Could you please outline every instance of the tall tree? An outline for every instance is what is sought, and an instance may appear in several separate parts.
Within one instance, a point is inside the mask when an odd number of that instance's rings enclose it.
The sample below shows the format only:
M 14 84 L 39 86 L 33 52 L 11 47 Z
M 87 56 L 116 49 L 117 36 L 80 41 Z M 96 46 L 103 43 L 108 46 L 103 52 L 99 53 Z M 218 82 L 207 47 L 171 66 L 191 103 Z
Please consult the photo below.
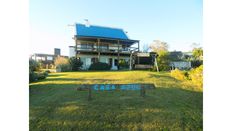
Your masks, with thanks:
M 158 53 L 159 55 L 159 51 L 160 52 L 166 51 L 167 52 L 169 47 L 167 43 L 159 40 L 154 40 L 150 45 L 150 49 L 153 51 Z
M 150 44 L 150 48 L 154 53 L 155 51 L 158 55 L 158 58 L 156 59 L 156 63 L 157 61 L 156 66 L 157 66 L 157 62 L 159 67 L 158 66 L 157 71 L 160 70 L 162 71 L 170 69 L 169 68 L 169 63 L 170 61 L 168 56 L 169 56 L 168 48 L 169 48 L 168 44 L 165 42 L 159 40 L 155 40 Z
M 203 49 L 201 48 L 194 48 L 192 52 L 193 52 L 193 57 L 198 60 L 202 60 L 203 56 Z

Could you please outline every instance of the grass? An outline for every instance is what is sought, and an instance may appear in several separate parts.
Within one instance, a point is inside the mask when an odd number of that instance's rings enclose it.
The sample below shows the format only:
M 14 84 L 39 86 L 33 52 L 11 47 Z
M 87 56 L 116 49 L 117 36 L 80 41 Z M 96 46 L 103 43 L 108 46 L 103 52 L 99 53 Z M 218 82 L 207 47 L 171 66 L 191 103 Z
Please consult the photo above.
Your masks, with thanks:
M 203 130 L 203 93 L 201 88 L 198 88 L 188 81 L 180 81 L 170 77 L 170 72 L 163 72 L 159 73 L 146 71 L 112 71 L 108 72 L 79 72 L 57 73 L 51 73 L 46 79 L 30 84 L 30 116 L 29 120 L 30 126 L 30 130 Z M 147 90 L 145 98 L 139 96 L 140 91 L 93 91 L 93 101 L 87 101 L 87 91 L 77 91 L 76 89 L 78 84 L 128 84 L 130 83 L 155 83 L 156 89 L 152 90 Z

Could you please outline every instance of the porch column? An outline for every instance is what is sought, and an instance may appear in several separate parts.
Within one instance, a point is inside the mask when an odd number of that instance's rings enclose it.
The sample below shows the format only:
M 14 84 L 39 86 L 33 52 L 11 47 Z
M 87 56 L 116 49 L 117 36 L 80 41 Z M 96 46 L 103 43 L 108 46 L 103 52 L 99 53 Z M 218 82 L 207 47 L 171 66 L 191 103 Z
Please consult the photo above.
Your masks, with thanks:
M 130 51 L 130 61 L 129 70 L 132 70 L 132 51 Z
M 97 44 L 98 56 L 98 62 L 100 62 L 100 48 L 99 47 L 100 43 L 100 39 L 97 39 Z
M 115 64 L 115 58 L 112 58 L 112 64 L 111 68 L 114 68 Z

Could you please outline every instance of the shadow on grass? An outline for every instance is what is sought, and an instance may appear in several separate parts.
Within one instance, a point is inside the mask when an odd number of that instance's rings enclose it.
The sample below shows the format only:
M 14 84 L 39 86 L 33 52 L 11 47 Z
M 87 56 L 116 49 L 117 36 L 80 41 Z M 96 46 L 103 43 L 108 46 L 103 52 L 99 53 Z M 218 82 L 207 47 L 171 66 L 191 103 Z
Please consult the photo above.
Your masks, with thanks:
M 149 77 L 152 78 L 159 78 L 169 80 L 181 81 L 179 80 L 178 80 L 170 76 L 161 74 L 149 74 Z
M 74 78 L 47 78 L 44 80 L 42 81 L 114 81 L 116 80 L 108 79 L 88 79 Z
M 59 74 L 51 73 L 50 72 L 49 77 L 59 77 L 67 75 L 65 74 Z
M 87 97 L 88 91 L 77 91 L 76 89 L 78 85 L 74 84 L 48 84 L 46 85 L 32 85 L 30 89 L 30 130 L 154 130 L 158 129 L 177 130 L 202 130 L 203 126 L 202 112 L 203 104 L 202 100 L 203 96 L 202 92 L 198 92 L 175 88 L 168 88 L 160 87 L 146 92 L 145 98 L 139 97 L 139 91 L 93 91 L 93 100 L 88 102 Z

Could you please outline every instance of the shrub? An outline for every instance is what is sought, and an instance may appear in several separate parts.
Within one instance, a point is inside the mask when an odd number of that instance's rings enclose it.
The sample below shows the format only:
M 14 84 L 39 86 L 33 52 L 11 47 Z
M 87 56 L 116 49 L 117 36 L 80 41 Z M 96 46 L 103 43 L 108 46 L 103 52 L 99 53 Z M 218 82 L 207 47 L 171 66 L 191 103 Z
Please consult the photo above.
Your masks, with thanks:
M 165 71 L 170 70 L 169 62 L 170 63 L 169 57 L 169 53 L 165 51 L 161 51 L 163 52 L 159 52 L 159 54 L 157 55 L 159 55 L 157 59 L 158 66 L 160 71 Z M 156 68 L 155 69 L 156 71 Z
M 194 68 L 196 68 L 202 65 L 203 65 L 203 60 L 192 60 L 191 62 L 191 66 Z
M 110 70 L 111 68 L 109 64 L 100 62 L 96 62 L 96 63 L 91 64 L 89 68 L 89 70 Z
M 36 61 L 32 59 L 30 59 L 29 62 L 29 71 L 39 71 L 40 70 L 40 66 L 39 62 Z
M 79 59 L 78 59 L 75 57 L 71 57 L 69 60 L 69 61 L 71 68 L 72 71 L 76 71 L 80 70 L 81 66 L 82 68 L 83 62 Z
M 44 74 L 47 78 L 48 75 L 48 72 L 44 71 L 46 72 L 43 72 L 43 76 Z
M 186 80 L 188 77 L 188 73 L 186 71 L 182 71 L 178 69 L 173 70 L 171 72 L 171 76 L 177 79 L 178 80 Z
M 44 72 L 36 74 L 38 75 L 38 78 L 36 79 L 41 80 L 46 78 L 46 74 L 44 74 Z
M 127 62 L 125 61 L 127 60 L 121 59 L 119 62 L 119 66 L 122 68 L 129 68 L 129 63 Z
M 45 72 L 50 73 L 52 72 L 49 70 L 45 70 Z
M 54 62 L 57 69 L 60 69 L 62 73 L 63 72 L 70 71 L 71 69 L 70 64 L 68 58 L 62 57 L 58 57 L 54 60 L 56 61 Z
M 200 87 L 203 87 L 203 65 L 202 65 L 197 68 L 193 69 L 189 72 L 189 76 L 191 80 L 193 83 L 194 84 Z
M 33 72 L 35 71 L 29 71 L 29 82 L 33 82 L 37 80 L 38 78 L 37 74 L 35 73 Z

